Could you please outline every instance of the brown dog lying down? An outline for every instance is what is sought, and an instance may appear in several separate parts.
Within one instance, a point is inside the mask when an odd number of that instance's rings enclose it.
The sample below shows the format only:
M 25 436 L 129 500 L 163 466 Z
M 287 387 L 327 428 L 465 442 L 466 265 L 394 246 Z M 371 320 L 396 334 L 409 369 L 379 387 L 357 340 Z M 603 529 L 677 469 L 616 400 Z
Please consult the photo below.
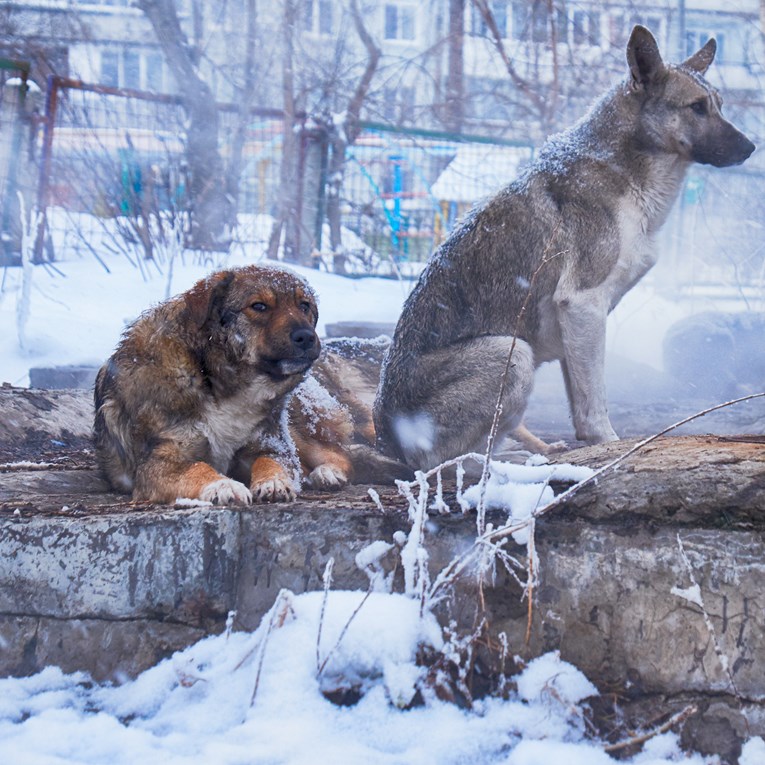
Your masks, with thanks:
M 354 430 L 349 414 L 313 381 L 290 404 L 289 427 L 287 407 L 294 389 L 302 383 L 321 350 L 315 330 L 318 314 L 315 296 L 309 285 L 295 274 L 276 268 L 253 265 L 219 272 L 196 284 L 192 289 L 146 312 L 127 329 L 116 351 L 99 372 L 95 388 L 95 443 L 100 467 L 114 490 L 133 494 L 133 500 L 171 503 L 180 497 L 204 500 L 220 504 L 294 500 L 299 488 L 301 465 L 313 488 L 339 488 L 350 480 L 352 467 L 344 447 Z

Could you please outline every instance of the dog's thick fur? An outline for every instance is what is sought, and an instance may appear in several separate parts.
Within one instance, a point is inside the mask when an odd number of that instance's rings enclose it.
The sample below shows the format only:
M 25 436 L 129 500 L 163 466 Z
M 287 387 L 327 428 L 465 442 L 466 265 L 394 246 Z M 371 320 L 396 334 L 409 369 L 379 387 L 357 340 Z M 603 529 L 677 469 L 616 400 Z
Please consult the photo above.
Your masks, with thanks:
M 381 448 L 416 468 L 428 468 L 464 452 L 485 450 L 500 384 L 524 302 L 526 306 L 512 355 L 512 365 L 502 401 L 500 437 L 520 427 L 536 365 L 556 359 L 561 363 L 577 438 L 592 444 L 617 439 L 608 417 L 604 379 L 605 330 L 607 314 L 656 261 L 655 237 L 678 194 L 689 165 L 695 161 L 720 167 L 743 163 L 755 146 L 720 114 L 721 98 L 703 77 L 714 58 L 716 45 L 713 39 L 681 65 L 665 65 L 651 32 L 637 25 L 626 48 L 630 77 L 607 93 L 575 127 L 549 140 L 535 163 L 520 178 L 471 213 L 436 252 L 405 305 L 383 371 L 375 407 L 375 423 Z
M 128 328 L 114 354 L 99 372 L 95 388 L 95 441 L 99 465 L 114 490 L 132 492 L 134 500 L 170 503 L 181 497 L 205 500 L 220 504 L 294 500 L 299 487 L 299 471 L 292 439 L 298 444 L 301 463 L 313 487 L 336 488 L 347 482 L 352 467 L 342 448 L 353 428 L 347 413 L 340 406 L 322 405 L 317 396 L 296 397 L 288 433 L 286 406 L 294 389 L 301 383 L 321 350 L 315 327 L 318 315 L 314 293 L 306 282 L 288 271 L 254 265 L 215 273 L 186 292 L 148 311 Z

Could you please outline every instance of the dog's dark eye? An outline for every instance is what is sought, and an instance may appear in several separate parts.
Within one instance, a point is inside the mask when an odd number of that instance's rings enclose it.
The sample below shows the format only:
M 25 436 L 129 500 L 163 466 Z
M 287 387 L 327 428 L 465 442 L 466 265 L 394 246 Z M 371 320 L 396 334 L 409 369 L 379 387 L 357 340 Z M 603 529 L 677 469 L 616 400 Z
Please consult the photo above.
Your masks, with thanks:
M 703 116 L 707 114 L 707 104 L 705 100 L 701 100 L 690 104 L 690 107 L 694 113 L 700 116 Z
M 311 310 L 311 305 L 310 303 L 306 301 L 302 301 L 299 305 L 300 310 L 304 313 L 308 314 Z
M 252 309 L 258 312 L 264 312 L 269 308 L 266 304 L 262 302 L 255 302 L 250 305 Z

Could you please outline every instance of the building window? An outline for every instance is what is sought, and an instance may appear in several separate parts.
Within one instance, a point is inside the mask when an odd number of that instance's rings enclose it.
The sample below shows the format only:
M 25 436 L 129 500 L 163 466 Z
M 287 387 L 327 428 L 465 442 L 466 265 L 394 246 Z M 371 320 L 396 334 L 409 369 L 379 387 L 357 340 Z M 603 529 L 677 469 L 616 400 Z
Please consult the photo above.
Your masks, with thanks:
M 494 0 L 489 3 L 489 8 L 497 28 L 500 38 L 508 38 L 508 5 L 507 0 Z M 475 5 L 471 5 L 470 34 L 477 36 L 492 36 L 489 32 L 486 22 L 480 12 Z
M 164 61 L 161 54 L 155 53 L 148 53 L 145 59 L 145 73 L 146 89 L 156 92 L 162 92 L 164 83 L 163 72 Z
M 600 24 L 600 13 L 597 11 L 580 11 L 574 11 L 573 18 L 573 43 L 576 45 L 582 45 L 599 46 L 601 41 Z
M 101 64 L 100 83 L 106 85 L 114 87 L 119 87 L 119 59 L 118 54 L 112 51 L 101 51 Z
M 384 97 L 383 114 L 386 121 L 395 124 L 410 123 L 414 121 L 415 103 L 415 92 L 413 87 L 403 86 L 395 88 L 384 88 Z
M 327 35 L 332 33 L 333 29 L 332 0 L 304 0 L 302 8 L 302 27 L 304 31 L 316 34 Z
M 384 7 L 384 35 L 386 40 L 415 40 L 415 7 L 411 5 L 397 4 L 388 3 Z
M 568 18 L 564 9 L 556 9 L 551 11 L 549 4 L 544 0 L 536 0 L 532 3 L 516 0 L 513 4 L 512 10 L 513 30 L 513 38 L 527 42 L 545 43 L 551 41 L 551 12 L 554 24 L 557 41 L 563 43 L 567 42 L 568 30 Z
M 123 79 L 122 84 L 124 88 L 140 89 L 141 85 L 140 68 L 140 57 L 135 51 L 127 50 L 124 52 L 123 65 Z
M 164 61 L 162 55 L 156 51 L 149 51 L 132 48 L 121 50 L 102 50 L 100 56 L 100 83 L 113 87 L 119 87 L 139 90 L 143 89 L 162 93 L 165 85 L 164 68 Z
M 555 14 L 556 35 L 558 43 L 567 43 L 568 41 L 569 20 L 565 8 L 561 9 L 556 9 Z

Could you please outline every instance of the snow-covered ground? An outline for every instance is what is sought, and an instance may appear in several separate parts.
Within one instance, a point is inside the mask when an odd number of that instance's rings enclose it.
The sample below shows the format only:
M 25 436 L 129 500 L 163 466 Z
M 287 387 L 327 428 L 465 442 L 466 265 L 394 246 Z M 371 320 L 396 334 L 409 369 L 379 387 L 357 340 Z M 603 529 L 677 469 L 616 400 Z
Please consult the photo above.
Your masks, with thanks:
M 52 667 L 31 678 L 0 680 L 0 760 L 6 765 L 60 765 L 64 763 L 124 765 L 155 763 L 165 765 L 250 765 L 262 763 L 432 765 L 459 763 L 522 765 L 605 765 L 615 762 L 597 741 L 587 741 L 582 706 L 597 690 L 579 671 L 552 652 L 533 661 L 513 681 L 516 687 L 506 698 L 480 701 L 470 713 L 432 696 L 424 705 L 405 710 L 425 672 L 415 661 L 418 647 L 443 648 L 442 630 L 430 614 L 420 617 L 418 602 L 400 595 L 372 594 L 353 617 L 365 594 L 359 592 L 333 592 L 323 608 L 322 592 L 295 596 L 285 592 L 255 633 L 233 633 L 207 638 L 120 686 L 91 685 L 83 674 L 66 675 Z M 693 765 L 712 764 L 714 759 L 681 754 L 675 734 L 667 733 L 648 742 L 642 753 L 626 762 L 644 765 L 677 762 Z M 364 695 L 356 706 L 338 707 L 321 695 L 352 681 Z M 765 748 L 760 739 L 748 743 L 740 765 L 756 765 Z
M 508 684 L 505 698 L 485 699 L 469 711 L 436 698 L 416 657 L 421 646 L 449 654 L 451 644 L 427 608 L 421 616 L 419 599 L 377 590 L 366 599 L 362 592 L 330 592 L 325 604 L 322 593 L 282 594 L 256 633 L 230 633 L 205 639 L 122 685 L 94 684 L 83 674 L 65 675 L 53 666 L 30 678 L 0 680 L 0 761 L 3 765 L 126 764 L 141 762 L 216 765 L 275 763 L 439 763 L 504 763 L 508 765 L 598 765 L 615 762 L 604 750 L 604 744 L 586 733 L 583 708 L 596 690 L 580 672 L 551 653 L 536 660 Z M 112 351 L 124 326 L 148 306 L 189 287 L 212 270 L 261 260 L 262 249 L 250 245 L 204 265 L 189 255 L 168 266 L 136 268 L 125 256 L 98 249 L 108 272 L 90 254 L 78 255 L 59 246 L 56 266 L 32 268 L 31 299 L 23 328 L 26 350 L 19 348 L 18 305 L 21 291 L 22 269 L 7 269 L 3 274 L 0 309 L 0 381 L 27 385 L 29 367 L 62 364 L 100 364 Z M 320 297 L 320 333 L 328 322 L 362 320 L 394 323 L 412 283 L 380 278 L 345 279 L 322 271 L 294 268 L 311 282 Z M 660 366 L 658 344 L 664 329 L 685 313 L 641 286 L 628 295 L 611 320 L 609 342 L 635 360 Z M 537 466 L 498 469 L 486 495 L 489 505 L 508 507 L 515 522 L 529 513 L 512 504 L 547 501 Z M 711 765 L 716 759 L 681 752 L 674 732 L 652 738 L 630 762 L 642 765 L 676 762 Z M 351 685 L 363 696 L 355 706 L 337 707 L 321 693 Z M 755 738 L 747 743 L 739 765 L 765 762 L 765 742 Z M 404 710 L 415 697 L 421 703 Z
M 434 677 L 416 659 L 426 649 L 448 656 L 457 651 L 430 612 L 420 613 L 420 601 L 400 594 L 339 591 L 296 595 L 283 590 L 256 632 L 227 632 L 204 639 L 122 685 L 93 684 L 84 673 L 66 675 L 53 666 L 27 679 L 0 679 L 0 761 L 5 765 L 134 765 L 141 762 L 169 765 L 258 765 L 268 763 L 311 765 L 358 763 L 369 765 L 441 765 L 464 763 L 491 765 L 611 765 L 618 761 L 604 751 L 605 744 L 586 733 L 585 704 L 598 691 L 581 672 L 552 652 L 535 659 L 507 683 L 504 696 L 479 700 L 470 711 L 436 697 Z M 638 755 L 622 762 L 643 765 L 675 764 L 716 765 L 717 758 L 681 752 L 677 735 L 671 731 L 651 738 Z M 762 765 L 765 743 L 756 737 L 746 743 L 738 765 Z M 352 688 L 362 697 L 354 706 L 338 706 L 323 695 Z
M 518 689 L 505 700 L 480 701 L 472 713 L 432 697 L 426 705 L 403 711 L 414 695 L 414 685 L 425 673 L 415 662 L 418 647 L 444 648 L 441 629 L 430 614 L 420 619 L 418 602 L 400 595 L 372 594 L 352 619 L 365 594 L 357 592 L 334 592 L 327 601 L 322 624 L 322 594 L 283 595 L 255 633 L 233 633 L 207 638 L 121 686 L 92 686 L 84 674 L 65 675 L 53 667 L 31 678 L 0 680 L 0 756 L 5 765 L 80 763 L 131 765 L 138 763 L 221 765 L 240 763 L 347 763 L 421 765 L 468 763 L 603 765 L 614 762 L 595 742 L 585 742 L 581 702 L 597 691 L 580 672 L 551 653 L 533 661 L 515 680 Z M 695 765 L 712 761 L 696 756 L 682 759 L 673 733 L 655 738 L 633 762 L 645 764 L 681 761 Z M 350 681 L 361 687 L 362 700 L 352 708 L 333 705 L 322 694 Z

